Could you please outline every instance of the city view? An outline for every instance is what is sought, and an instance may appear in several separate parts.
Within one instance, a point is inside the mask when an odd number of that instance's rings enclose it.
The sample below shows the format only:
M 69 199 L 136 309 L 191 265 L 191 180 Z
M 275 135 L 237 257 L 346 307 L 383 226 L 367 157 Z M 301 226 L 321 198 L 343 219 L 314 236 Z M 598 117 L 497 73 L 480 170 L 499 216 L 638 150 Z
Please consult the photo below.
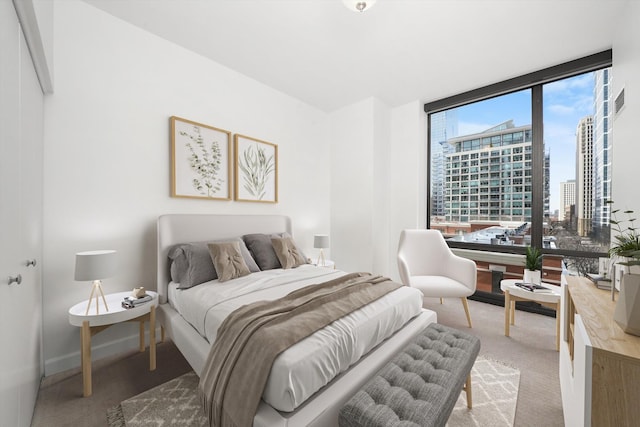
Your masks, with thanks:
M 531 244 L 530 229 L 533 221 L 543 222 L 543 248 L 560 251 L 606 252 L 609 246 L 609 230 L 611 185 L 612 121 L 610 102 L 611 69 L 607 68 L 546 84 L 542 86 L 544 156 L 541 164 L 533 165 L 531 90 L 527 89 L 432 114 L 430 118 L 431 157 L 430 184 L 430 227 L 441 231 L 447 239 L 468 243 L 527 246 Z M 542 218 L 532 218 L 533 186 L 536 181 L 541 183 Z M 578 260 L 574 258 L 566 266 L 580 271 L 597 269 L 597 259 Z

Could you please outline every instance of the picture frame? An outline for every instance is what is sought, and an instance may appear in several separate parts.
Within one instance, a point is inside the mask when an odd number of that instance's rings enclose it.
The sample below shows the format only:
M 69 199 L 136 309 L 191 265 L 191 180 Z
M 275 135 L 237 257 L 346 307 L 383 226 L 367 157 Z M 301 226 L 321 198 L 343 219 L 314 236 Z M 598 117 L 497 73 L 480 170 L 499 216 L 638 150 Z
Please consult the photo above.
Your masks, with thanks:
M 278 145 L 244 135 L 234 134 L 235 153 L 234 174 L 235 179 L 234 186 L 235 201 L 241 201 L 267 203 L 278 203 Z
M 170 116 L 171 138 L 171 196 L 175 197 L 218 200 L 231 200 L 231 168 L 231 132 L 175 116 Z

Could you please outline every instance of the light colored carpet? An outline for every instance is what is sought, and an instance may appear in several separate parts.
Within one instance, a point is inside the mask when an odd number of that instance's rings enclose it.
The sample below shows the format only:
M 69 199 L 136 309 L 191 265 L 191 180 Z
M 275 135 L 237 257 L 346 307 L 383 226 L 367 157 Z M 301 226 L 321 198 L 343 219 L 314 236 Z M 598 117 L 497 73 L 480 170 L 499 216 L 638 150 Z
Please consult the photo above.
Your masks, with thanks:
M 472 410 L 467 409 L 466 393 L 461 393 L 450 417 L 447 424 L 448 427 L 464 426 L 499 427 L 512 427 L 514 423 L 520 378 L 520 371 L 499 362 L 479 356 L 472 369 Z
M 474 326 L 469 330 L 462 305 L 458 298 L 450 298 L 440 304 L 438 299 L 425 300 L 425 306 L 437 312 L 439 323 L 471 333 L 481 339 L 480 355 L 520 369 L 520 380 L 517 405 L 514 425 L 518 427 L 564 427 L 562 404 L 558 372 L 558 353 L 555 349 L 555 318 L 517 311 L 516 326 L 511 329 L 511 337 L 504 337 L 504 308 L 475 301 L 468 301 Z M 105 415 L 107 410 L 120 402 L 189 372 L 191 368 L 174 344 L 169 341 L 157 346 L 157 370 L 148 371 L 149 357 L 147 352 L 141 353 L 136 350 L 109 358 L 93 361 L 93 396 L 86 398 L 82 397 L 82 376 L 79 368 L 45 378 L 40 389 L 31 427 L 106 427 Z
M 555 347 L 555 318 L 521 311 L 516 311 L 516 325 L 512 327 L 510 337 L 504 337 L 504 307 L 469 300 L 469 305 L 474 328 L 469 329 L 461 302 L 456 298 L 445 299 L 442 305 L 435 299 L 425 299 L 425 307 L 436 311 L 439 323 L 473 334 L 481 340 L 480 356 L 501 362 L 519 369 L 521 374 L 518 395 L 518 400 L 514 425 L 518 427 L 564 427 L 564 421 L 558 371 L 559 357 Z
M 197 427 L 208 425 L 196 392 L 198 378 L 192 371 L 179 377 L 124 401 L 119 405 L 107 411 L 107 417 L 110 427 L 190 426 Z M 467 409 L 466 393 L 461 393 L 447 425 L 449 427 L 486 426 L 512 426 L 515 414 L 520 374 L 519 370 L 480 356 L 476 361 L 472 370 L 472 410 Z

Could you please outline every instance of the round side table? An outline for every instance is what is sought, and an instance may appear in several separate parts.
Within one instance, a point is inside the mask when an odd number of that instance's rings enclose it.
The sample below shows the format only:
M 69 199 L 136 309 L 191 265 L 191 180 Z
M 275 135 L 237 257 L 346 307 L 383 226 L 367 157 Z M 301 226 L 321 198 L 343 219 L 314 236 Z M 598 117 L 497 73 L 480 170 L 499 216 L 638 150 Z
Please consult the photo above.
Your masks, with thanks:
M 545 282 L 540 285 L 549 289 L 549 292 L 532 292 L 516 286 L 518 282 L 522 283 L 522 280 L 506 279 L 501 281 L 501 289 L 505 295 L 505 336 L 509 337 L 510 331 L 510 325 L 515 325 L 515 301 L 533 301 L 550 308 L 556 310 L 556 350 L 559 351 L 560 321 L 560 287 Z
M 124 322 L 139 322 L 140 351 L 144 352 L 146 347 L 145 342 L 145 321 L 149 322 L 150 343 L 149 347 L 150 361 L 150 371 L 156 370 L 156 348 L 155 327 L 156 307 L 158 303 L 158 293 L 150 291 L 145 292 L 152 297 L 152 299 L 133 308 L 125 308 L 121 306 L 124 298 L 131 295 L 131 291 L 108 294 L 105 297 L 109 311 L 106 311 L 102 299 L 99 300 L 97 309 L 93 300 L 87 314 L 88 299 L 69 308 L 68 315 L 70 324 L 81 328 L 81 361 L 83 380 L 83 397 L 91 396 L 92 392 L 91 363 L 91 337 L 113 325 Z

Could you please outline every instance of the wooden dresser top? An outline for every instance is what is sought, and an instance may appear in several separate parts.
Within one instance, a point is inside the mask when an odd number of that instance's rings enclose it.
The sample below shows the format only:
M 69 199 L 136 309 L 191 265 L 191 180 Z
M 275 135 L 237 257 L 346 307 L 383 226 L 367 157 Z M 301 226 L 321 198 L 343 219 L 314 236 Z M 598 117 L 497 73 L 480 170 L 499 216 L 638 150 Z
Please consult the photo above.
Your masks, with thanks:
M 611 301 L 611 291 L 597 289 L 588 279 L 583 277 L 570 276 L 566 278 L 570 296 L 573 301 L 576 311 L 581 317 L 591 341 L 592 347 L 616 354 L 640 360 L 640 337 L 625 333 L 615 322 L 613 318 L 616 302 Z

